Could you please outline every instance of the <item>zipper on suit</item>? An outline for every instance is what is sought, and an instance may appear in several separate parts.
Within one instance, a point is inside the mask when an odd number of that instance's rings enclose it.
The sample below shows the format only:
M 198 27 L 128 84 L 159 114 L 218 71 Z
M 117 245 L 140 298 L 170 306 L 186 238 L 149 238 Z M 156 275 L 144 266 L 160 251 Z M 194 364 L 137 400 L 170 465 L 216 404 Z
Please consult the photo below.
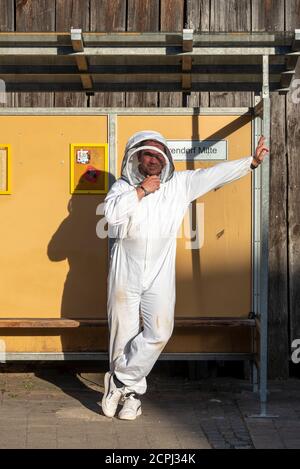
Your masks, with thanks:
M 147 265 L 148 247 L 148 239 L 149 221 L 149 208 L 147 199 L 145 200 L 146 204 L 146 215 L 147 213 L 146 220 L 146 235 L 145 250 L 144 267 L 144 272 L 146 271 Z

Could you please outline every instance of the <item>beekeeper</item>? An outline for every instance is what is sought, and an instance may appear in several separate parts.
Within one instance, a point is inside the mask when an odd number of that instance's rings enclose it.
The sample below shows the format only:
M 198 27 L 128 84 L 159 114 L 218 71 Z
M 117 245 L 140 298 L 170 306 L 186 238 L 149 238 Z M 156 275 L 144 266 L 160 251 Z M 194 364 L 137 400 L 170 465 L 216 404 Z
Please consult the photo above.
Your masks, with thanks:
M 110 268 L 108 278 L 108 319 L 110 336 L 109 349 L 110 371 L 105 374 L 102 407 L 103 413 L 109 417 L 114 417 L 119 403 L 124 404 L 118 416 L 122 419 L 134 419 L 141 414 L 141 403 L 139 396 L 145 393 L 147 388 L 146 378 L 172 334 L 174 323 L 176 237 L 186 211 L 191 202 L 213 189 L 245 176 L 261 163 L 268 149 L 264 145 L 265 138 L 261 135 L 255 155 L 232 161 L 220 163 L 206 169 L 175 171 L 170 150 L 164 137 L 158 132 L 148 130 L 135 133 L 128 141 L 122 163 L 121 178 L 114 183 L 105 200 L 105 216 L 108 222 L 111 237 L 115 240 L 111 251 Z

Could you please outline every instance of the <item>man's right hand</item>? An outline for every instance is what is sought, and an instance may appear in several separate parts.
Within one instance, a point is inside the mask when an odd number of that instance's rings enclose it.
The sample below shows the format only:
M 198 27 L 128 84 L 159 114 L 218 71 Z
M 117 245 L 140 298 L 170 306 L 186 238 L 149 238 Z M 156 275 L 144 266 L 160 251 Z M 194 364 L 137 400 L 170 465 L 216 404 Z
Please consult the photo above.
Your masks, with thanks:
M 148 192 L 152 193 L 159 189 L 160 187 L 160 177 L 155 175 L 151 176 L 148 176 L 143 180 L 141 184 Z M 138 187 L 137 190 L 139 198 L 140 200 L 144 195 L 145 197 L 145 193 L 142 188 Z
M 141 185 L 149 192 L 151 193 L 154 192 L 160 188 L 160 177 L 155 175 L 151 176 L 147 176 L 144 180 Z

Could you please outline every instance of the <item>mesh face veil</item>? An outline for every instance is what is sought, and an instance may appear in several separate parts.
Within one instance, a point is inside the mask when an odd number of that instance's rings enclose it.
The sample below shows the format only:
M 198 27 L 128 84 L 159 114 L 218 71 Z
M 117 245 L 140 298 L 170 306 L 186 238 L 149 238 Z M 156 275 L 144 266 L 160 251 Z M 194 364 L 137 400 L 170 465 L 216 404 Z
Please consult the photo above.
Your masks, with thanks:
M 135 133 L 128 141 L 126 147 L 122 165 L 121 175 L 122 179 L 126 180 L 129 184 L 134 186 L 143 181 L 145 177 L 140 172 L 138 168 L 140 163 L 138 160 L 139 151 L 143 149 L 151 149 L 162 155 L 165 159 L 166 163 L 162 170 L 160 175 L 161 183 L 165 183 L 172 178 L 174 171 L 174 166 L 170 150 L 167 145 L 167 142 L 163 136 L 157 132 L 153 131 L 144 131 Z M 155 146 L 147 145 L 144 144 L 145 141 L 155 141 L 163 145 L 164 151 Z

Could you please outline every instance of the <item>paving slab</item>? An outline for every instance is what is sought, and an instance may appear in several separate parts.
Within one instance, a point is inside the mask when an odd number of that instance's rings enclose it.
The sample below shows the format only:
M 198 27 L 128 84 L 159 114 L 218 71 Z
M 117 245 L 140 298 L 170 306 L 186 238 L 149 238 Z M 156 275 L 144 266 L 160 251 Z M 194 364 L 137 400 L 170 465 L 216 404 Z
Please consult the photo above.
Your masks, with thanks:
M 211 449 L 300 448 L 300 379 L 292 379 L 282 382 L 270 382 L 268 412 L 278 415 L 278 418 L 266 419 L 255 419 L 251 416 L 259 412 L 258 396 L 252 392 L 250 384 L 246 381 L 232 378 L 212 378 L 197 380 L 152 373 L 148 379 L 148 391 L 142 398 L 143 414 L 134 421 L 122 421 L 116 417 L 111 419 L 104 416 L 101 409 L 104 372 L 89 372 L 74 370 L 50 370 L 46 368 L 39 372 L 0 372 L 0 448 L 92 448 L 125 449 L 133 448 L 150 449 L 168 448 L 173 449 Z

